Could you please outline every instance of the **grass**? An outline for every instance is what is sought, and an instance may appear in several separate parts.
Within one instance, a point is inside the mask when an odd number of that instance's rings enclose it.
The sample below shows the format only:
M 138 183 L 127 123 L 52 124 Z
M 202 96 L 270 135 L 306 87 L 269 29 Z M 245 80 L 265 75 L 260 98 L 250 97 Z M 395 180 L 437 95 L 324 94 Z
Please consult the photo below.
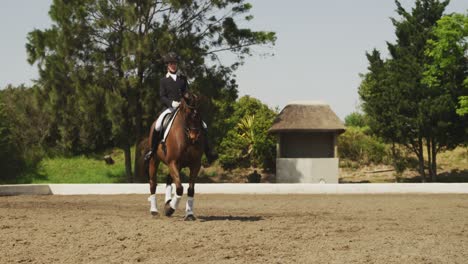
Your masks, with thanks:
M 103 159 L 104 153 L 88 155 L 83 155 L 71 157 L 61 157 L 45 158 L 38 164 L 36 168 L 26 172 L 15 180 L 11 180 L 3 183 L 62 183 L 121 183 L 126 181 L 123 150 L 112 150 L 112 157 L 116 163 L 112 165 L 107 165 Z M 135 152 L 132 149 L 132 154 Z
M 46 177 L 34 177 L 32 183 L 116 183 L 123 182 L 125 178 L 125 170 L 123 162 L 117 162 L 113 165 L 106 165 L 104 161 L 93 158 L 89 158 L 85 156 L 77 156 L 79 157 L 46 159 L 41 162 L 38 171 L 39 175 L 43 175 Z

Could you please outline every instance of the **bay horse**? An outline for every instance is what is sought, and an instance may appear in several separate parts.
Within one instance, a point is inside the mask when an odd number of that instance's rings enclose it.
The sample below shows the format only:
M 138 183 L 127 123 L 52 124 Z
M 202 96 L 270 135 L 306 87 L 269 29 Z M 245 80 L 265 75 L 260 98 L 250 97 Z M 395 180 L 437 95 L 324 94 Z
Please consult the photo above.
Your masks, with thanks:
M 177 208 L 183 194 L 183 188 L 180 175 L 180 170 L 185 167 L 190 168 L 188 195 L 184 220 L 189 221 L 196 220 L 193 211 L 193 206 L 195 190 L 195 180 L 201 168 L 201 160 L 203 152 L 203 147 L 206 141 L 201 130 L 203 129 L 201 115 L 199 110 L 200 102 L 199 97 L 187 91 L 184 95 L 166 138 L 165 143 L 160 143 L 150 159 L 145 166 L 147 166 L 146 170 L 149 177 L 150 191 L 151 195 L 149 199 L 151 204 L 150 209 L 150 213 L 154 216 L 158 215 L 157 205 L 155 196 L 157 184 L 157 170 L 161 161 L 168 166 L 170 175 L 167 176 L 165 198 L 165 216 L 171 216 Z M 150 129 L 149 140 L 149 146 L 152 146 L 152 133 L 159 133 L 154 129 L 155 123 L 154 121 Z M 172 183 L 174 183 L 176 188 L 176 195 L 172 198 Z

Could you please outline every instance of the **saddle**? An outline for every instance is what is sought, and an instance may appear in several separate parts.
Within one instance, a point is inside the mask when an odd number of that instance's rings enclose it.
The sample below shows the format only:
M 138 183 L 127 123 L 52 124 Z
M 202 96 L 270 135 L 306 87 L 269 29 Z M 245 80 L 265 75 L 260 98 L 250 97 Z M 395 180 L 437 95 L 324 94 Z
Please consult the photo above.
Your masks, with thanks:
M 160 139 L 162 139 L 162 141 L 165 141 L 165 136 L 163 139 L 163 135 L 165 135 L 167 130 L 170 129 L 171 125 L 172 125 L 172 121 L 175 117 L 175 116 L 178 111 L 178 108 L 177 110 L 167 114 L 163 117 L 162 125 L 160 133 Z

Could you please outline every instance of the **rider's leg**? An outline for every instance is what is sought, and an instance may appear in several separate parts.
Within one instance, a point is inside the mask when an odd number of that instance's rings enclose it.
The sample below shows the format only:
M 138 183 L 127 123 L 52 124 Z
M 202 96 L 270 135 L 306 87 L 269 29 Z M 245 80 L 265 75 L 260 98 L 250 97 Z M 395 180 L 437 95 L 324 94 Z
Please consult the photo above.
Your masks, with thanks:
M 145 160 L 149 160 L 153 154 L 156 150 L 158 145 L 161 138 L 162 122 L 164 118 L 165 115 L 172 112 L 172 110 L 173 109 L 169 108 L 162 113 L 161 114 L 156 121 L 155 127 L 155 131 L 153 131 L 152 138 L 151 142 L 152 142 L 150 151 L 145 155 Z

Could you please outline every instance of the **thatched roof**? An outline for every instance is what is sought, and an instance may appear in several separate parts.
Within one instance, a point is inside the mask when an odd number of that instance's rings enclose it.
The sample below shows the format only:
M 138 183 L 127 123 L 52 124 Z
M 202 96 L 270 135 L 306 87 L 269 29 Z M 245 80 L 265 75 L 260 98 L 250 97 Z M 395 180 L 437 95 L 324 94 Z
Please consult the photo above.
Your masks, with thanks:
M 270 133 L 289 132 L 295 131 L 296 132 L 323 132 L 328 131 L 341 133 L 345 131 L 345 127 L 343 123 L 327 104 L 321 102 L 307 101 L 290 102 L 280 113 L 276 118 L 272 126 L 269 130 Z

